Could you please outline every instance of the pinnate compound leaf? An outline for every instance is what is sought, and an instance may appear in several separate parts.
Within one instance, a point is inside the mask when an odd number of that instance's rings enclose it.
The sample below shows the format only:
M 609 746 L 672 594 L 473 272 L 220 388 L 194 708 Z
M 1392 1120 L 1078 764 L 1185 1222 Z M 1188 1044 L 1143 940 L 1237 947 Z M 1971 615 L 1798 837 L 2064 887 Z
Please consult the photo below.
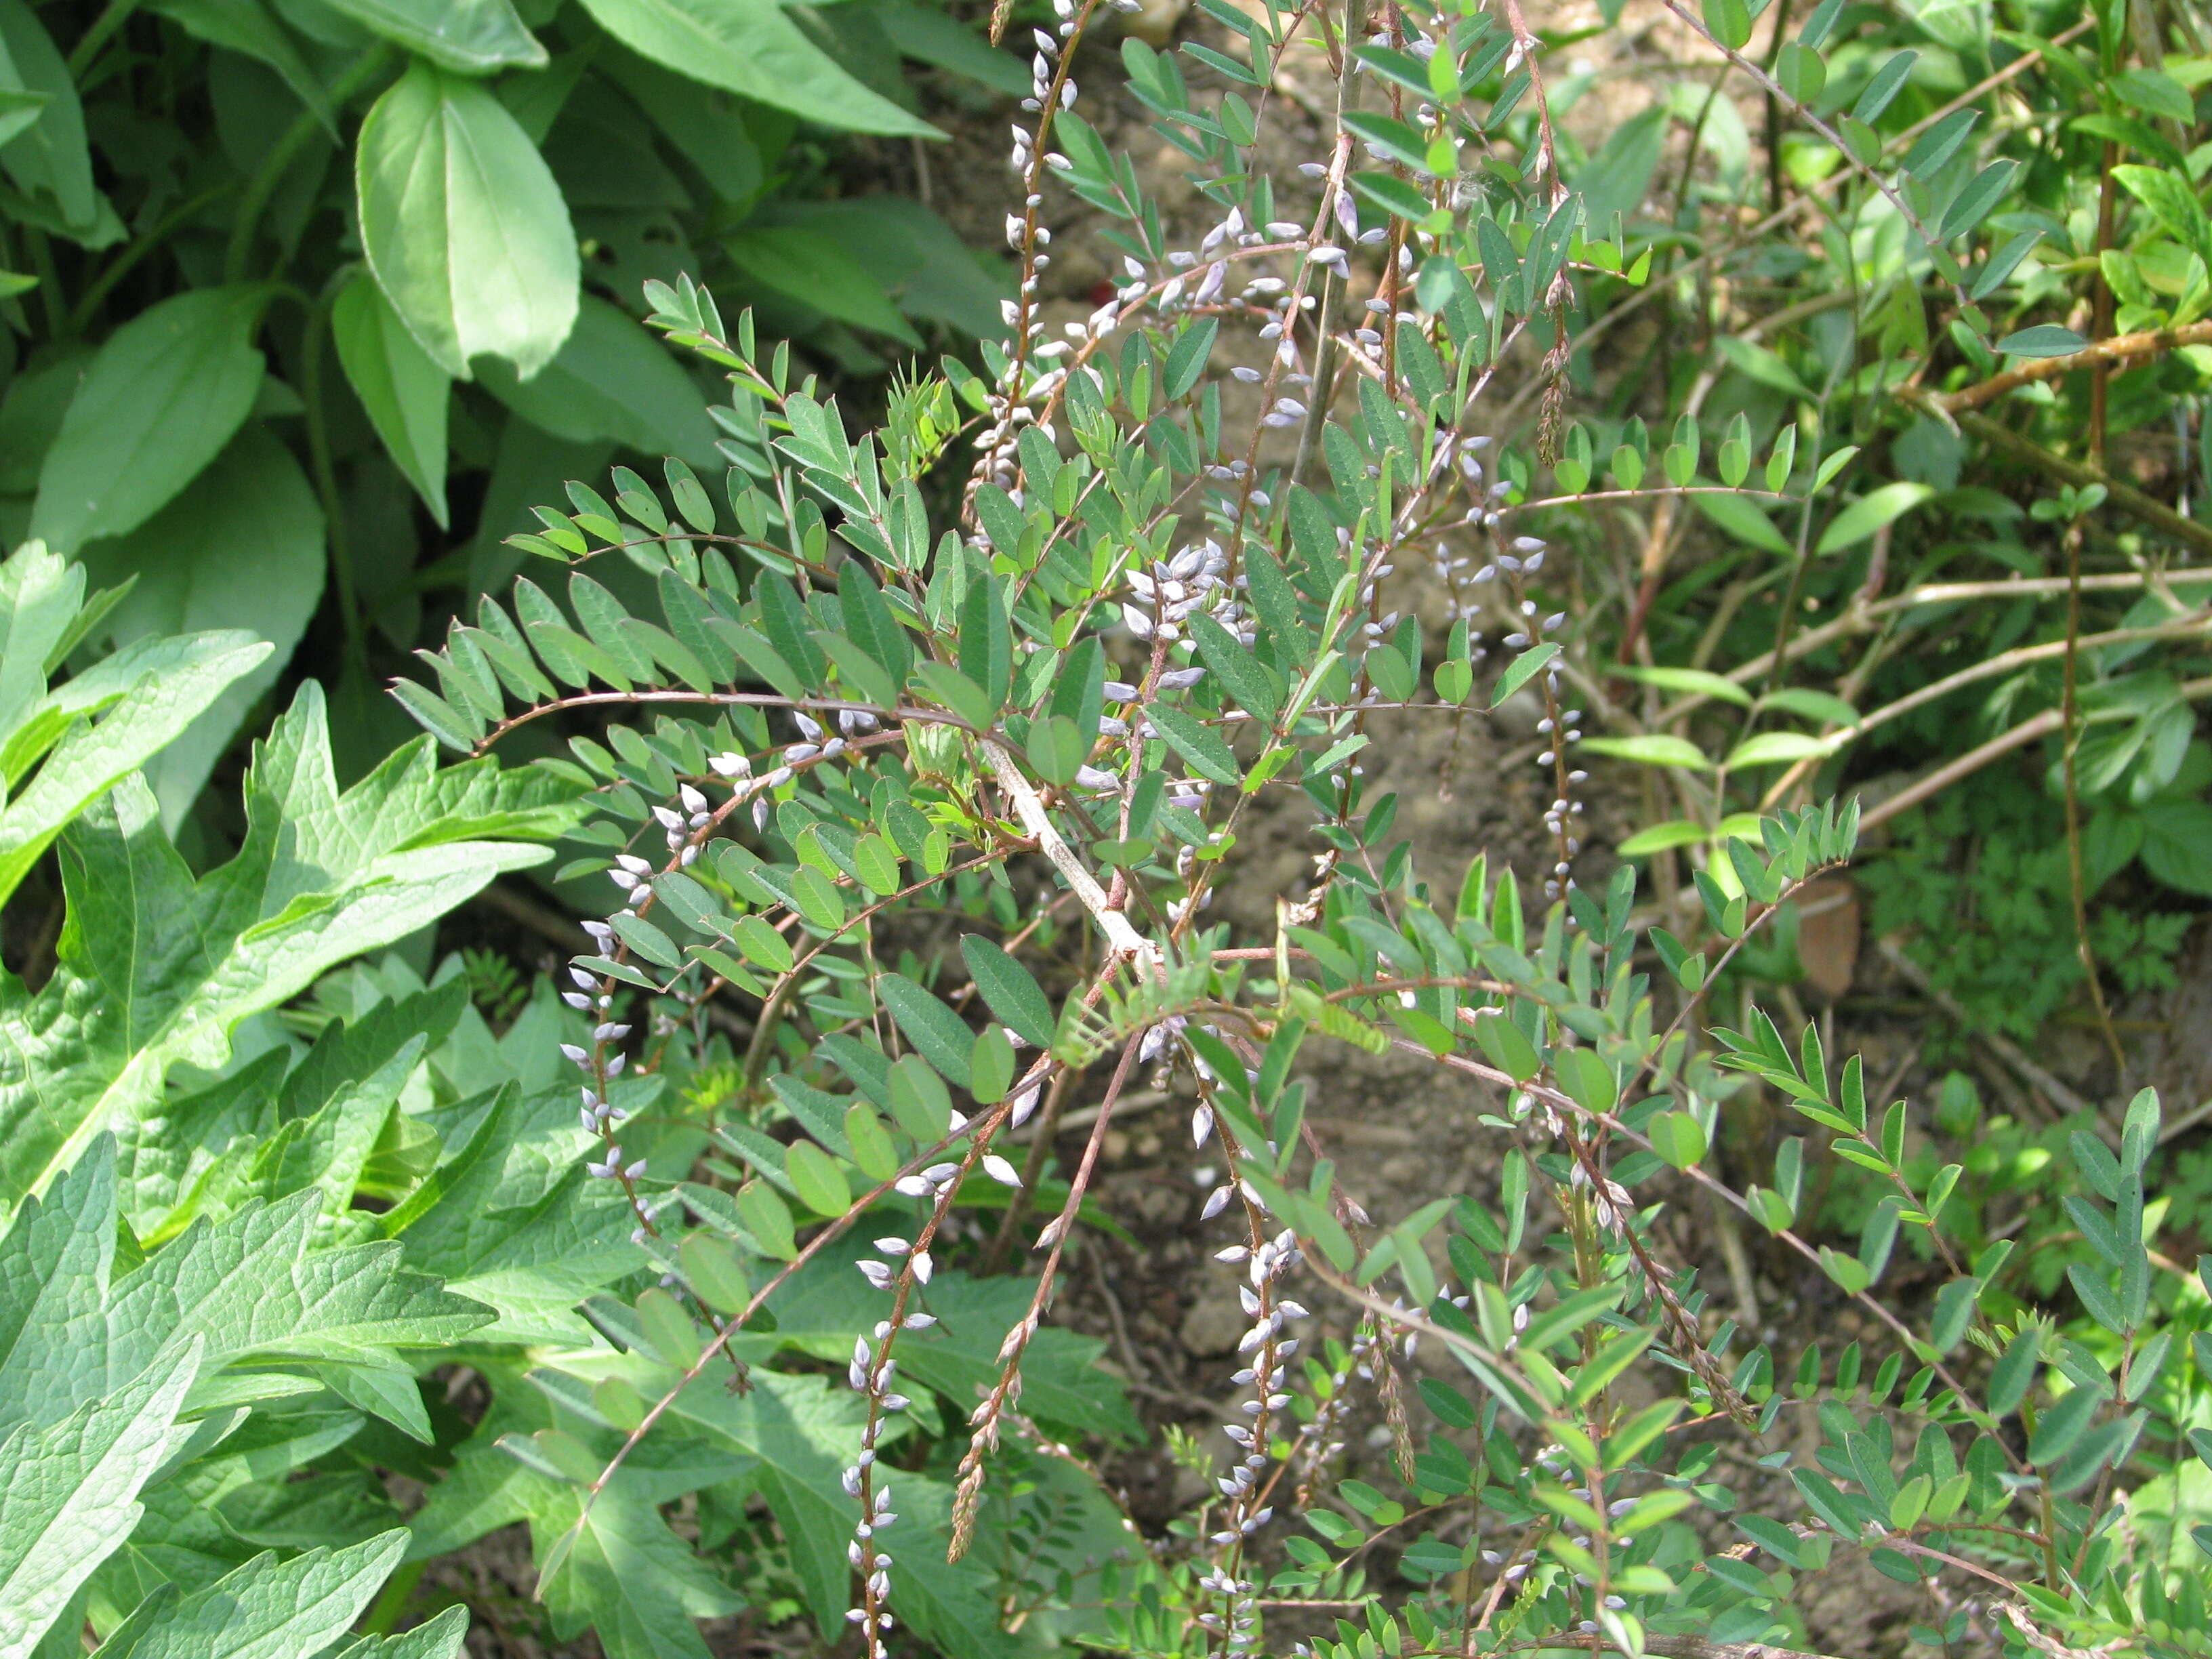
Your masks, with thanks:
M 455 379 L 470 378 L 471 359 L 484 354 L 505 357 L 525 379 L 548 364 L 567 338 L 579 313 L 580 257 L 566 204 L 544 159 L 506 107 L 483 84 L 445 73 L 418 58 L 369 111 L 356 143 L 356 179 L 363 247 L 372 273 L 392 307 L 430 358 Z
M 122 534 L 143 523 L 221 453 L 249 413 L 263 380 L 264 359 L 250 343 L 272 293 L 265 284 L 238 284 L 190 290 L 158 302 L 115 330 L 92 361 L 41 466 L 30 532 L 63 552 L 73 552 L 93 538 Z
M 773 0 L 586 0 L 586 9 L 598 23 L 629 48 L 684 76 L 834 127 L 889 136 L 939 137 L 935 129 L 855 80 L 803 33 Z
M 47 1425 L 21 1422 L 0 1443 L 0 1659 L 27 1659 L 85 1578 L 125 1540 L 143 1512 L 137 1494 L 169 1453 L 173 1423 L 198 1370 L 200 1350 L 196 1340 L 177 1346 L 114 1393 L 88 1401 L 62 1420 Z

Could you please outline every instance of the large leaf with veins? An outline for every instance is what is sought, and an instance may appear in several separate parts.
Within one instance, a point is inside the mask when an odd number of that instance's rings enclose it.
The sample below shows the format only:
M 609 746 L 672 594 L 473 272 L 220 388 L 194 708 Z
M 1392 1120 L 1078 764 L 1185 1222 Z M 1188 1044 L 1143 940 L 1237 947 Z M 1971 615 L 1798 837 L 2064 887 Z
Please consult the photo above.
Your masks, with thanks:
M 60 842 L 68 912 L 54 976 L 35 995 L 13 977 L 0 979 L 0 1208 L 43 1188 L 103 1128 L 127 1129 L 160 1104 L 169 1069 L 180 1062 L 213 1070 L 229 1058 L 231 1030 L 246 1016 L 283 1003 L 339 962 L 403 938 L 476 894 L 499 872 L 542 862 L 546 850 L 508 837 L 556 834 L 571 815 L 561 783 L 538 771 L 500 775 L 489 762 L 439 773 L 428 737 L 400 750 L 350 790 L 337 789 L 320 691 L 311 681 L 257 752 L 246 781 L 247 836 L 234 859 L 197 880 L 161 828 L 151 792 L 133 777 L 70 829 Z

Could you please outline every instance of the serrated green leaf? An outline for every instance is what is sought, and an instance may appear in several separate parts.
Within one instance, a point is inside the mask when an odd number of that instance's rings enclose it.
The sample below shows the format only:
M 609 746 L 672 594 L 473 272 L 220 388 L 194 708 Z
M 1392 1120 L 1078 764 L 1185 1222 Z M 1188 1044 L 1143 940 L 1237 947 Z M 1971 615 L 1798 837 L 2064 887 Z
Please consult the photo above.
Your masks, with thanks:
M 173 1424 L 199 1370 L 200 1344 L 192 1338 L 167 1349 L 140 1374 L 113 1393 L 88 1399 L 69 1415 L 47 1425 L 21 1421 L 0 1443 L 0 1659 L 27 1659 L 91 1571 L 125 1542 L 142 1514 L 137 1492 L 168 1455 Z
M 532 833 L 533 812 L 507 810 L 528 801 L 548 834 L 566 826 L 566 811 L 544 817 L 542 774 L 500 775 L 489 763 L 437 772 L 428 737 L 405 746 L 343 796 L 337 790 L 319 689 L 309 681 L 258 750 L 246 787 L 252 828 L 234 860 L 197 880 L 161 830 L 154 799 L 143 784 L 126 781 L 64 836 L 61 864 L 73 922 L 57 973 L 35 996 L 12 978 L 0 987 L 0 1200 L 13 1204 L 74 1160 L 100 1127 L 128 1124 L 157 1103 L 168 1067 L 182 1061 L 214 1069 L 228 1055 L 231 1029 L 247 1014 L 283 1003 L 338 963 L 405 936 L 479 890 L 499 872 L 544 861 L 545 850 L 495 837 Z

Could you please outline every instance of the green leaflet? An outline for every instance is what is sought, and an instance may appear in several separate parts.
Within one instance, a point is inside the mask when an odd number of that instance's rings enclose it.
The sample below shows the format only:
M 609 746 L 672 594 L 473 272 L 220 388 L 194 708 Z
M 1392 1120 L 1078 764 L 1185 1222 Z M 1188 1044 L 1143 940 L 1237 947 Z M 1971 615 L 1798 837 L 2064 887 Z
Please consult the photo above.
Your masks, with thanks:
M 481 889 L 497 872 L 543 861 L 544 851 L 505 837 L 557 832 L 568 813 L 544 778 L 501 778 L 489 763 L 437 773 L 428 738 L 416 739 L 342 796 L 337 789 L 319 690 L 310 682 L 258 753 L 247 782 L 248 834 L 233 860 L 195 880 L 157 823 L 153 799 L 142 783 L 127 782 L 67 834 L 62 861 L 71 920 L 54 977 L 34 996 L 12 978 L 0 983 L 0 1029 L 8 1048 L 0 1074 L 0 1200 L 11 1204 L 46 1184 L 104 1127 L 125 1124 L 155 1102 L 171 1064 L 221 1065 L 237 1020 L 287 1000 L 337 963 L 404 936 Z
M 1232 787 L 1241 784 L 1243 777 L 1232 753 L 1219 736 L 1183 709 L 1155 703 L 1147 708 L 1146 714 L 1166 741 L 1201 776 Z
M 1048 1000 L 1030 973 L 994 942 L 979 934 L 968 934 L 960 940 L 963 959 L 980 991 L 993 1012 L 1012 1030 L 1034 1045 L 1048 1048 L 1058 1026 Z
M 916 1051 L 938 1072 L 957 1087 L 967 1087 L 973 1032 L 952 1009 L 930 992 L 900 974 L 884 974 L 877 981 L 878 993 Z

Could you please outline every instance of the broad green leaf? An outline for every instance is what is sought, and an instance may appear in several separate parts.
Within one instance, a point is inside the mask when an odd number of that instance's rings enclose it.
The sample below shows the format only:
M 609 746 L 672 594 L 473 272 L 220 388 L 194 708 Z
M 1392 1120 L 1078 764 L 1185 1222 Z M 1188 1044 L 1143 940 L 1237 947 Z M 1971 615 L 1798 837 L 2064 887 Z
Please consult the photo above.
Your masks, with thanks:
M 977 1386 L 989 1386 L 1001 1369 L 997 1352 L 1007 1332 L 1027 1314 L 1028 1294 L 1017 1281 L 944 1269 L 933 1275 L 926 1296 L 939 1322 L 926 1333 L 902 1333 L 896 1346 L 900 1374 L 961 1406 L 975 1400 Z M 799 1269 L 768 1302 L 777 1322 L 774 1332 L 733 1338 L 733 1352 L 758 1363 L 783 1350 L 842 1364 L 852 1356 L 852 1335 L 879 1317 L 880 1298 L 853 1266 L 867 1248 L 863 1241 L 849 1240 L 833 1247 Z M 1024 1408 L 1050 1424 L 1125 1440 L 1139 1439 L 1144 1431 L 1117 1377 L 1097 1364 L 1103 1348 L 1099 1340 L 1048 1324 L 1035 1333 L 1023 1360 Z
M 1935 495 L 1932 487 L 1918 482 L 1899 481 L 1881 486 L 1841 510 L 1823 531 L 1815 552 L 1825 555 L 1846 550 L 1867 539 Z
M 467 75 L 483 75 L 509 68 L 543 69 L 549 60 L 546 51 L 527 30 L 509 0 L 323 0 L 326 4 L 440 68 Z
M 974 27 L 931 6 L 890 0 L 874 8 L 875 15 L 891 41 L 904 56 L 967 76 L 1006 95 L 1018 98 L 1029 94 L 1031 82 L 1028 69 L 1013 54 L 991 46 Z
M 294 39 L 261 0 L 152 0 L 147 9 L 170 18 L 198 40 L 260 61 L 276 72 L 289 88 L 334 134 L 337 127 L 322 82 L 304 58 Z
M 690 1429 L 696 1449 L 736 1455 L 751 1467 L 747 1483 L 775 1515 L 806 1602 L 824 1630 L 842 1623 L 851 1585 L 845 1551 L 852 1534 L 852 1501 L 842 1490 L 842 1474 L 859 1450 L 864 1407 L 859 1398 L 821 1376 L 795 1376 L 755 1370 L 750 1389 L 740 1395 L 720 1385 L 685 1388 L 670 1406 L 670 1419 Z M 977 1552 L 951 1564 L 937 1551 L 892 1548 L 891 1604 L 915 1635 L 964 1659 L 1012 1659 L 1019 1647 L 1000 1626 L 996 1577 Z M 951 1488 L 922 1474 L 887 1469 L 881 1480 L 891 1490 L 907 1537 L 944 1536 L 951 1521 Z M 608 1376 L 625 1376 L 649 1400 L 665 1394 L 674 1375 L 634 1355 L 602 1353 L 562 1358 L 561 1370 L 589 1383 Z M 838 1360 L 851 1357 L 851 1327 L 844 1327 Z
M 459 1659 L 471 1622 L 466 1607 L 453 1606 L 411 1630 L 398 1635 L 366 1637 L 337 1651 L 335 1659 Z
M 84 1579 L 125 1541 L 142 1515 L 137 1492 L 168 1455 L 173 1424 L 198 1370 L 199 1347 L 196 1339 L 177 1346 L 115 1392 L 92 1399 L 51 1426 L 24 1421 L 0 1441 L 0 1659 L 27 1659 Z
M 340 362 L 392 459 L 414 487 L 441 528 L 447 527 L 447 420 L 452 377 L 427 355 L 384 297 L 373 278 L 363 270 L 349 279 L 334 302 L 331 316 L 332 337 Z
M 161 1606 L 115 1659 L 297 1659 L 317 1653 L 347 1633 L 405 1553 L 408 1533 L 398 1528 L 351 1547 L 334 1551 L 317 1548 L 280 1562 L 273 1553 L 257 1556 L 214 1584 Z
M 589 1328 L 572 1310 L 583 1298 L 635 1271 L 644 1259 L 629 1237 L 636 1218 L 614 1184 L 590 1180 L 581 1165 L 598 1155 L 599 1138 L 579 1126 L 573 1089 L 565 1080 L 525 1093 L 511 1084 L 501 1089 L 465 1141 L 433 1170 L 421 1190 L 386 1220 L 386 1231 L 401 1243 L 410 1268 L 441 1278 L 453 1292 L 487 1305 L 499 1316 L 478 1340 L 573 1344 L 591 1341 Z
M 0 86 L 0 147 L 3 147 L 38 120 L 40 115 L 51 100 L 50 94 Z M 9 290 L 7 297 L 31 289 L 37 279 L 21 273 L 8 273 L 4 281 Z
M 501 872 L 544 861 L 544 849 L 489 837 L 559 831 L 536 782 L 497 781 L 489 763 L 437 773 L 429 738 L 418 738 L 342 796 L 337 790 L 319 689 L 310 681 L 258 751 L 246 782 L 247 836 L 234 858 L 197 880 L 160 830 L 150 791 L 129 782 L 69 832 L 61 864 L 71 916 L 56 974 L 35 996 L 11 978 L 0 985 L 0 1201 L 11 1205 L 51 1180 L 100 1128 L 131 1121 L 158 1103 L 167 1067 L 181 1060 L 213 1070 L 229 1056 L 231 1028 L 248 1014 L 281 1004 L 339 962 L 402 938 L 472 896 Z M 467 838 L 483 824 L 495 825 L 483 840 Z
M 825 234 L 837 241 L 909 319 L 942 321 L 978 338 L 994 337 L 1004 325 L 999 304 L 1013 292 L 1002 266 L 965 243 L 939 216 L 921 202 L 882 194 L 807 204 L 793 203 L 786 210 L 793 223 Z
M 490 1310 L 444 1291 L 434 1279 L 404 1268 L 400 1246 L 385 1242 L 324 1248 L 319 1194 L 308 1189 L 273 1204 L 247 1203 L 217 1223 L 203 1218 L 110 1285 L 105 1261 L 80 1281 L 65 1277 L 81 1251 L 52 1249 L 10 1274 L 0 1316 L 10 1340 L 0 1364 L 0 1424 L 57 1422 L 186 1344 L 198 1344 L 197 1374 L 210 1385 L 224 1365 L 249 1356 L 394 1370 L 393 1350 L 448 1343 L 489 1322 Z M 103 1136 L 92 1146 L 65 1192 L 88 1192 L 102 1200 L 91 1218 L 112 1229 L 117 1222 L 113 1142 Z M 9 1233 L 37 1249 L 56 1207 L 52 1203 Z
M 586 0 L 586 9 L 600 26 L 632 50 L 683 75 L 833 127 L 890 136 L 938 137 L 936 130 L 855 80 L 802 33 L 773 0 Z
M 1693 769 L 1710 769 L 1711 764 L 1704 753 L 1687 739 L 1670 734 L 1652 733 L 1619 738 L 1585 738 L 1580 746 L 1581 750 L 1652 765 L 1680 767 Z
M 2190 184 L 2180 174 L 2132 163 L 2113 167 L 2112 176 L 2147 207 L 2160 226 L 2184 246 L 2212 264 L 2212 225 Z
M 2144 866 L 2159 880 L 2184 892 L 2212 896 L 2212 806 L 2197 800 L 2154 801 L 2142 811 L 2143 836 L 2141 854 Z
M 271 647 L 242 632 L 137 640 L 21 712 L 4 750 L 17 790 L 0 813 L 0 899 L 12 892 L 57 835 L 90 804 L 170 743 L 234 684 L 266 659 Z M 44 685 L 42 650 L 34 636 L 27 643 L 28 661 L 18 658 L 12 629 L 0 679 L 11 700 Z M 45 547 L 33 542 L 0 568 L 0 580 L 13 580 L 20 569 L 26 586 L 40 580 L 34 573 L 60 563 Z M 43 762 L 27 784 L 21 782 L 22 769 L 43 753 Z
M 917 350 L 922 343 L 878 282 L 841 244 L 820 232 L 802 228 L 770 226 L 747 228 L 726 239 L 723 246 L 732 260 L 755 282 L 828 317 L 888 336 Z
M 694 1621 L 736 1612 L 744 1603 L 663 1520 L 645 1483 L 624 1473 L 584 1512 L 577 1489 L 565 1486 L 556 1500 L 531 1517 L 539 1537 L 580 1527 L 558 1568 L 547 1575 L 541 1591 L 557 1634 L 572 1639 L 590 1628 L 609 1659 L 708 1659 L 709 1651 Z
M 189 634 L 258 640 L 268 647 L 261 662 L 227 686 L 211 705 L 143 766 L 167 826 L 175 830 L 243 721 L 286 666 L 322 596 L 326 568 L 324 517 L 313 489 L 290 451 L 258 424 L 243 429 L 220 457 L 169 504 L 131 535 L 88 548 L 84 562 L 94 579 L 105 585 L 134 584 L 102 626 L 117 644 Z
M 38 118 L 21 137 L 0 148 L 0 167 L 27 195 L 51 197 L 65 223 L 89 228 L 98 216 L 100 202 L 94 181 L 83 113 L 74 81 L 59 52 L 26 0 L 0 0 L 0 85 L 44 99 Z
M 264 359 L 250 343 L 272 293 L 265 284 L 242 284 L 188 290 L 153 305 L 116 330 L 93 359 L 41 467 L 30 532 L 66 554 L 89 540 L 133 531 L 172 498 L 225 447 L 252 408 L 263 378 Z
M 433 361 L 455 379 L 470 378 L 471 360 L 485 354 L 506 358 L 525 379 L 550 363 L 566 339 L 578 315 L 580 258 L 566 204 L 544 161 L 511 114 L 485 87 L 416 60 L 371 109 L 362 124 L 356 150 L 356 183 L 363 249 L 376 282 L 395 311 Z
M 551 434 L 577 444 L 604 438 L 649 455 L 675 455 L 700 468 L 719 471 L 726 465 L 715 448 L 716 429 L 704 411 L 697 386 L 665 348 L 628 315 L 604 300 L 586 295 L 580 301 L 574 328 L 550 362 L 526 380 L 519 380 L 513 368 L 494 362 L 478 370 L 484 387 L 516 413 Z
M 1715 833 L 1706 826 L 1692 821 L 1677 820 L 1654 825 L 1637 832 L 1620 843 L 1616 852 L 1622 857 L 1638 857 L 1676 847 L 1704 843 Z

